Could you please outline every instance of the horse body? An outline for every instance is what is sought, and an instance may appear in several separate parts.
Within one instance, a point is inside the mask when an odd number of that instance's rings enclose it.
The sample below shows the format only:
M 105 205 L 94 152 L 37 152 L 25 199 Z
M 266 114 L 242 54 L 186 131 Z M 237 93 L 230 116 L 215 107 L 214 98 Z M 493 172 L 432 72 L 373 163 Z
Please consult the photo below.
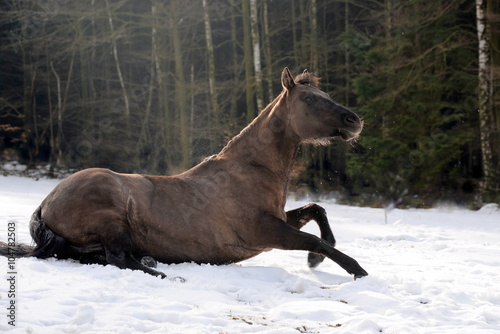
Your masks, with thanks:
M 30 253 L 20 248 L 17 255 L 26 256 L 76 258 L 84 262 L 110 263 L 122 268 L 138 269 L 154 275 L 165 275 L 139 262 L 141 257 L 148 256 L 165 263 L 189 262 L 223 264 L 241 261 L 273 248 L 306 250 L 310 252 L 310 266 L 318 265 L 326 255 L 356 277 L 368 275 L 355 260 L 335 249 L 335 241 L 323 209 L 315 205 L 284 212 L 289 177 L 300 142 L 339 136 L 347 140 L 357 136 L 362 128 L 362 123 L 356 115 L 332 101 L 325 93 L 316 88 L 314 78 L 305 74 L 294 80 L 286 68 L 282 75 L 283 92 L 259 114 L 257 118 L 225 147 L 221 152 L 189 170 L 176 176 L 160 176 L 121 174 L 99 168 L 87 169 L 74 174 L 58 184 L 42 203 L 30 222 L 31 233 L 38 245 Z M 320 227 L 322 239 L 298 230 L 310 220 L 316 220 Z
M 50 230 L 67 241 L 75 250 L 84 254 L 95 252 L 97 256 L 104 255 L 105 245 L 111 243 L 110 238 L 115 237 L 122 248 L 124 236 L 129 236 L 130 253 L 138 258 L 146 254 L 162 262 L 175 263 L 190 261 L 202 263 L 226 263 L 238 261 L 252 255 L 236 254 L 234 250 L 227 250 L 228 246 L 236 247 L 239 241 L 232 231 L 232 226 L 226 215 L 236 218 L 234 206 L 226 201 L 227 207 L 221 208 L 219 202 L 196 191 L 203 182 L 196 178 L 156 177 L 120 174 L 104 169 L 88 169 L 73 175 L 60 183 L 41 204 L 41 219 Z M 215 189 L 211 183 L 209 189 L 223 198 L 230 198 L 230 196 L 221 194 L 222 190 Z M 78 206 L 72 205 L 75 201 L 75 194 L 78 194 Z M 179 202 L 182 198 L 188 198 L 193 201 Z M 63 253 L 57 257 L 64 257 Z
M 285 205 L 287 188 L 283 186 L 289 174 L 274 162 L 283 151 L 276 152 L 266 143 L 271 139 L 252 136 L 257 141 L 247 141 L 248 135 L 259 124 L 254 124 L 243 137 L 234 139 L 225 150 L 218 155 L 210 158 L 194 168 L 176 176 L 153 176 L 115 173 L 109 170 L 96 168 L 87 169 L 74 174 L 58 184 L 41 204 L 41 217 L 47 227 L 73 245 L 85 249 L 94 249 L 110 236 L 110 231 L 124 230 L 132 236 L 131 245 L 133 254 L 147 254 L 162 262 L 175 263 L 190 261 L 201 263 L 229 263 L 244 260 L 270 248 L 256 245 L 252 237 L 261 212 L 266 211 L 286 221 Z M 290 166 L 298 146 L 298 142 L 291 146 Z M 273 161 L 270 166 L 263 165 L 260 161 Z M 282 136 L 279 131 L 270 135 Z M 263 155 L 274 156 L 270 160 Z

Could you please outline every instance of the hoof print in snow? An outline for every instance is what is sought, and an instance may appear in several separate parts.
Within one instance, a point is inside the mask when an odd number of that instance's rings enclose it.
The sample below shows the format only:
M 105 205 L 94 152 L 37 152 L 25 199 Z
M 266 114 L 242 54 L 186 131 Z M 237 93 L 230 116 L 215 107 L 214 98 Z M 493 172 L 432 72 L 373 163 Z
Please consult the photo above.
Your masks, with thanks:
M 186 281 L 186 279 L 182 277 L 176 276 L 177 277 L 169 278 L 170 281 L 174 282 L 185 283 Z

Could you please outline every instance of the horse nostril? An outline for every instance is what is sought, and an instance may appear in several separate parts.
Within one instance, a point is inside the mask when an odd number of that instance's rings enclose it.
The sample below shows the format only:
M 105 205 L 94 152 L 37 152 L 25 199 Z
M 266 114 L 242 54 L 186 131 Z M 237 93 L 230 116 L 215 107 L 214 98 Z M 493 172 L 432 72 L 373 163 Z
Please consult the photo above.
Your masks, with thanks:
M 353 124 L 357 123 L 356 120 L 356 118 L 349 115 L 345 115 L 344 119 L 345 123 L 353 125 Z

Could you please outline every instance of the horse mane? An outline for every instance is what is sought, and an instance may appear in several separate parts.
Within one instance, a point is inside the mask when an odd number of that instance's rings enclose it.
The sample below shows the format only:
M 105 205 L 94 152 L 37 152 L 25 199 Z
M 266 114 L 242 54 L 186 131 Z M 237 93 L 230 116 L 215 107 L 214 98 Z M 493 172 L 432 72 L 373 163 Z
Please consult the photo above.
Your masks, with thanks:
M 282 97 L 284 93 L 281 93 L 263 109 L 260 112 L 257 117 L 255 117 L 253 121 L 243 129 L 241 130 L 239 134 L 238 134 L 228 141 L 228 142 L 222 149 L 218 154 L 211 156 L 204 160 L 210 160 L 215 157 L 224 152 L 229 147 L 236 142 L 240 140 L 240 138 L 245 136 L 246 133 L 256 126 L 256 121 L 259 117 L 261 115 L 270 113 L 271 111 L 278 102 Z
M 310 73 L 306 70 L 301 74 L 297 75 L 294 79 L 295 84 L 318 87 L 320 82 L 320 78 Z M 238 134 L 231 139 L 226 145 L 218 154 L 224 153 L 231 145 L 240 140 L 246 133 L 256 126 L 255 122 L 259 117 L 257 116 L 253 121 Z M 272 110 L 278 103 L 283 97 L 284 91 L 272 101 L 263 109 L 260 111 L 259 116 L 269 114 Z M 322 140 L 313 140 L 313 144 L 327 145 L 331 140 L 320 141 Z M 210 160 L 219 155 L 215 155 L 206 159 L 206 160 Z
M 297 75 L 294 80 L 296 84 L 300 84 L 310 86 L 318 87 L 320 82 L 320 78 L 310 73 L 306 70 L 301 74 Z

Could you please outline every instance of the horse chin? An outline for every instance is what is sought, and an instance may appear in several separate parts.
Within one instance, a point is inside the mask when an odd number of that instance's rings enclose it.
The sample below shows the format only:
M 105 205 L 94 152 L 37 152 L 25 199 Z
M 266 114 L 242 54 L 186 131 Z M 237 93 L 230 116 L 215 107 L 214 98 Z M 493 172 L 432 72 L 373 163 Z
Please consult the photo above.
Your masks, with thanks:
M 311 144 L 317 146 L 326 146 L 330 145 L 333 141 L 339 138 L 344 141 L 349 142 L 354 141 L 354 143 L 359 136 L 359 134 L 357 133 L 353 133 L 346 130 L 342 130 L 338 129 L 332 136 L 326 137 L 315 138 L 303 140 L 303 143 L 307 144 Z
M 306 144 L 311 144 L 317 146 L 327 146 L 331 144 L 332 140 L 334 140 L 334 137 L 328 137 L 324 138 L 319 138 L 309 139 L 302 141 Z
M 340 136 L 343 140 L 348 142 L 351 141 L 356 140 L 359 136 L 359 131 L 358 133 L 354 133 L 346 130 L 340 130 L 339 128 L 338 132 L 338 136 Z

